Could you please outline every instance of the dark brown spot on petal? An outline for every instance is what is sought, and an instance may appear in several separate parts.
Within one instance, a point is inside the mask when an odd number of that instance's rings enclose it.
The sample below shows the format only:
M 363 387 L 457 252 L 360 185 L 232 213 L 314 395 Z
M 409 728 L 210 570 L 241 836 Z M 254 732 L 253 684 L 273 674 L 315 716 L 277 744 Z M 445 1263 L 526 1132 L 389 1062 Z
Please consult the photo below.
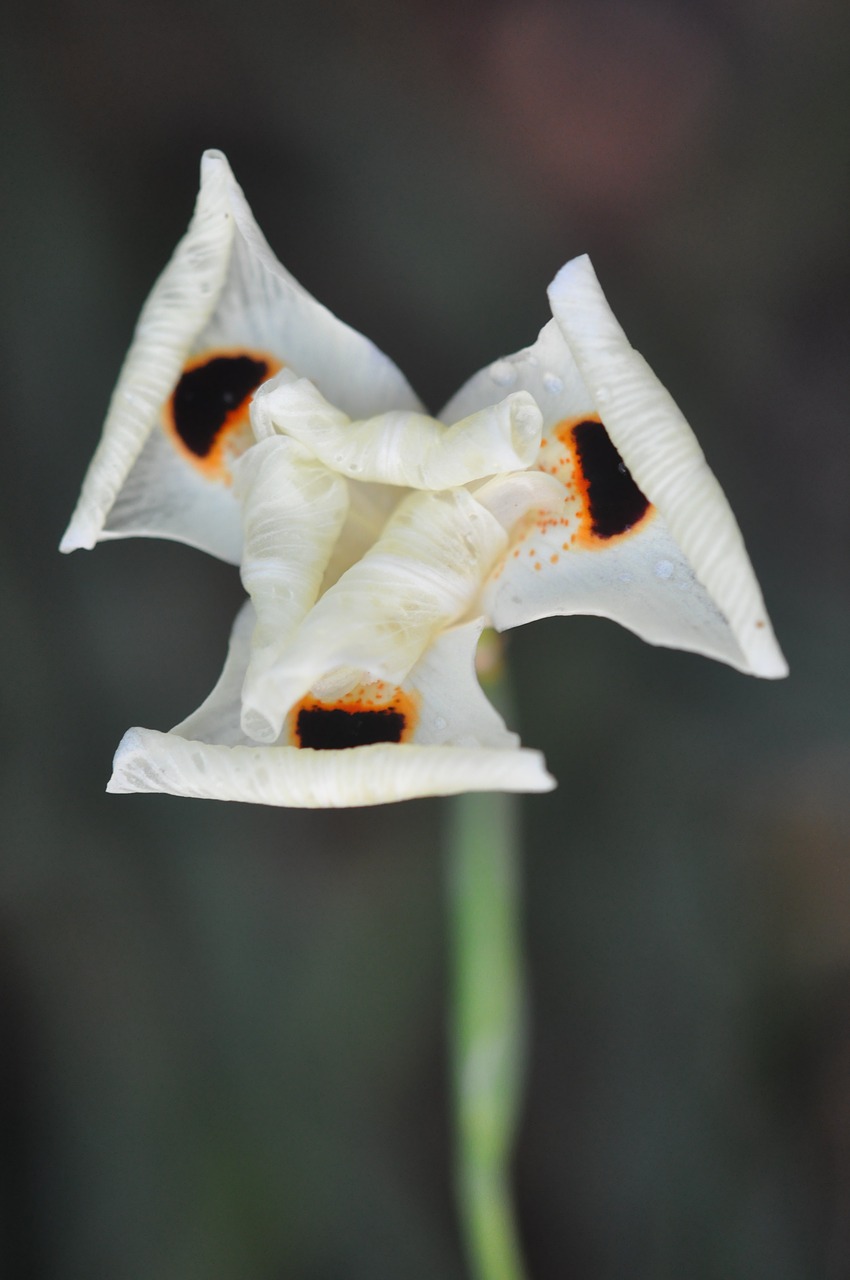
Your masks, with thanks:
M 252 440 L 249 412 L 253 395 L 262 382 L 271 377 L 282 367 L 280 361 L 262 352 L 238 349 L 205 352 L 187 364 L 165 409 L 164 424 L 176 447 L 188 461 L 208 478 L 229 483 L 230 474 L 226 459 L 242 453 Z
M 530 513 L 513 534 L 515 545 L 536 532 L 549 538 L 549 549 L 567 551 L 571 549 L 597 550 L 639 531 L 652 516 L 655 509 L 636 485 L 598 416 L 587 415 L 562 420 L 547 431 L 546 441 L 539 452 L 536 465 L 542 471 L 553 476 L 564 486 L 563 505 Z M 531 550 L 528 555 L 533 558 L 537 551 Z
M 379 743 L 399 743 L 411 740 L 418 719 L 419 695 L 379 681 L 359 686 L 337 702 L 324 702 L 309 694 L 289 713 L 290 739 L 297 747 L 325 750 L 338 750 Z
M 575 425 L 572 429 L 577 461 L 586 487 L 589 504 L 590 530 L 595 537 L 606 540 L 630 530 L 644 518 L 651 504 L 635 483 L 602 424 L 598 421 L 586 420 Z
M 268 361 L 242 354 L 213 356 L 201 364 L 184 371 L 172 396 L 172 415 L 175 428 L 184 445 L 199 458 L 207 457 L 228 417 L 242 408 L 248 398 L 268 375 Z
M 316 707 L 312 709 L 302 709 L 297 715 L 296 732 L 300 746 L 325 750 L 343 749 L 378 743 L 400 743 L 405 727 L 405 717 L 401 712 L 390 709 L 372 710 L 357 710 L 340 707 L 332 708 Z

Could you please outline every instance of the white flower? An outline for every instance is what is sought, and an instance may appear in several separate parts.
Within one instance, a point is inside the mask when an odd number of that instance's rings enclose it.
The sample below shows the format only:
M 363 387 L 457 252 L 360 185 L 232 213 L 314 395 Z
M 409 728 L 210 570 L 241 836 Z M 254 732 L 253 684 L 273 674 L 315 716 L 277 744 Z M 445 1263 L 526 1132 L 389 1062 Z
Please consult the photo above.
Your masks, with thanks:
M 146 305 L 63 549 L 92 545 L 98 537 L 161 532 L 238 562 L 250 600 L 237 618 L 222 678 L 202 707 L 167 734 L 132 728 L 119 746 L 110 791 L 144 790 L 299 806 L 355 805 L 469 790 L 543 791 L 554 785 L 538 753 L 523 750 L 482 694 L 474 673 L 475 647 L 485 621 L 501 630 L 551 614 L 592 613 L 613 617 L 654 643 L 695 650 L 757 675 L 780 676 L 786 671 L 734 518 L 683 416 L 614 320 L 586 257 L 564 266 L 549 290 L 553 316 L 533 346 L 476 374 L 434 420 L 423 413 L 401 374 L 375 348 L 320 307 L 278 264 L 263 240 L 223 157 L 208 152 L 194 222 Z
M 99 539 L 140 535 L 166 537 L 189 543 L 236 564 L 241 554 L 239 507 L 230 490 L 231 462 L 252 440 L 248 417 L 250 398 L 259 385 L 285 365 L 308 378 L 338 406 L 357 417 L 395 409 L 420 409 L 419 402 L 398 369 L 367 339 L 338 320 L 302 288 L 277 261 L 259 229 L 223 154 L 208 150 L 202 160 L 200 190 L 191 224 L 143 307 L 131 345 L 112 397 L 102 435 L 60 549 L 92 548 Z

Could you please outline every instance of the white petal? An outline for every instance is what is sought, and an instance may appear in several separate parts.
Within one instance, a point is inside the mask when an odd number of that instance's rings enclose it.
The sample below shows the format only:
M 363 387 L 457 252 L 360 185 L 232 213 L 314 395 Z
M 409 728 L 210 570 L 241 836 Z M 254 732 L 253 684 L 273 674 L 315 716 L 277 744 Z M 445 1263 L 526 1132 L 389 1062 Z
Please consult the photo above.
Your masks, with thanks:
M 229 205 L 229 169 L 206 155 L 201 165 L 201 184 L 192 221 L 142 309 L 133 339 L 112 397 L 100 441 L 87 474 L 77 506 L 61 544 L 62 551 L 93 547 L 101 536 L 105 520 L 174 387 L 197 335 L 208 322 L 224 283 L 235 226 Z
M 453 423 L 490 405 L 502 394 L 523 391 L 531 394 L 542 413 L 544 434 L 549 427 L 567 418 L 575 418 L 594 411 L 594 405 L 561 332 L 554 320 L 549 320 L 532 346 L 497 361 L 473 376 L 447 404 L 438 415 L 443 422 Z
M 152 791 L 184 796 L 308 808 L 362 806 L 435 795 L 449 795 L 469 791 L 544 792 L 555 786 L 538 752 L 526 750 L 501 750 L 378 744 L 337 751 L 320 751 L 287 747 L 212 746 L 145 729 L 130 729 L 119 746 L 107 790 L 116 793 Z
M 227 277 L 216 310 L 197 342 L 198 350 L 243 344 L 272 352 L 285 366 L 314 382 L 328 400 L 353 417 L 366 417 L 392 409 L 421 409 L 421 403 L 396 365 L 364 336 L 343 322 L 307 292 L 281 265 L 269 247 L 242 192 L 230 174 L 230 204 L 237 230 Z
M 249 387 L 239 373 L 240 397 L 246 398 L 262 380 L 286 363 L 315 380 L 325 393 L 354 415 L 376 414 L 390 407 L 419 408 L 419 402 L 394 364 L 367 339 L 345 325 L 311 297 L 278 263 L 265 241 L 223 155 L 208 151 L 203 158 L 201 188 L 191 225 L 145 305 L 107 415 L 103 435 L 87 475 L 78 507 L 61 545 L 63 550 L 92 546 L 99 538 L 141 535 L 177 538 L 235 562 L 239 560 L 238 517 L 230 486 L 230 463 L 251 440 L 246 408 L 241 399 L 233 411 L 228 410 L 230 388 L 209 391 L 216 409 L 198 440 L 188 440 L 171 397 L 184 386 L 187 375 L 218 362 L 249 362 L 259 373 Z
M 482 605 L 499 631 L 545 617 L 583 614 L 608 617 L 624 625 L 650 643 L 701 653 L 748 672 L 749 666 L 727 622 L 672 537 L 660 513 L 651 509 L 640 527 L 607 545 L 571 542 L 568 530 L 546 513 L 515 540 L 504 564 L 495 571 L 482 594 Z
M 250 656 L 252 637 L 257 617 L 250 599 L 244 604 L 237 615 L 231 632 L 226 659 L 222 672 L 213 690 L 197 709 L 172 729 L 171 733 L 187 739 L 228 746 L 250 745 L 250 739 L 243 733 L 240 722 L 242 688 Z
M 314 459 L 304 447 L 292 440 L 280 436 L 265 439 L 247 451 L 234 467 L 234 490 L 244 509 L 244 552 L 240 570 L 244 587 L 254 603 L 257 619 L 244 689 L 243 726 L 250 735 L 261 678 L 279 660 L 293 638 L 295 629 L 316 601 L 330 557 L 348 512 L 348 483 Z
M 359 679 L 361 673 L 399 685 L 439 631 L 461 618 L 473 602 L 487 573 L 505 549 L 507 537 L 500 523 L 464 489 L 435 494 L 414 492 L 401 503 L 376 544 L 324 594 L 301 625 L 292 646 L 276 667 L 269 671 L 255 698 L 268 720 L 265 741 L 276 740 L 286 711 L 320 680 L 343 667 Z
M 553 311 L 608 434 L 641 491 L 657 507 L 671 535 L 714 604 L 728 622 L 737 652 L 732 664 L 766 678 L 786 675 L 788 669 L 773 635 L 761 595 L 736 522 L 720 486 L 707 465 L 694 434 L 670 395 L 630 344 L 608 306 L 588 258 L 581 257 L 563 267 L 548 291 Z M 704 651 L 715 654 L 714 640 L 709 638 Z M 676 637 L 669 640 L 659 635 L 659 643 L 681 643 Z
M 510 749 L 519 747 L 519 737 L 507 729 L 501 716 L 489 701 L 480 686 L 475 669 L 475 653 L 485 620 L 481 617 L 442 632 L 411 671 L 402 687 L 421 700 L 412 741 L 419 744 Z
M 410 722 L 402 724 L 404 740 L 330 750 L 298 747 L 300 718 L 291 714 L 282 744 L 261 747 L 249 742 L 240 729 L 240 693 L 248 660 L 255 614 L 248 601 L 235 621 L 224 669 L 216 687 L 199 709 L 167 734 L 137 728 L 129 731 L 118 748 L 110 792 L 161 791 L 190 796 L 303 807 L 361 805 L 470 790 L 546 791 L 555 786 L 539 753 L 520 749 L 519 742 L 483 694 L 474 671 L 475 651 L 483 620 L 479 618 L 440 634 L 398 689 L 371 688 L 377 706 L 402 710 Z M 307 710 L 354 711 L 351 696 L 332 706 L 305 699 Z M 338 729 L 325 729 L 331 739 Z
M 256 396 L 251 410 L 257 436 L 268 434 L 269 425 L 300 441 L 328 466 L 353 479 L 421 489 L 448 489 L 499 473 L 514 471 L 530 466 L 539 450 L 542 418 L 533 398 L 526 392 L 518 392 L 447 427 L 424 414 L 399 410 L 356 421 L 329 403 L 307 379 L 294 381 L 285 374 L 266 384 Z

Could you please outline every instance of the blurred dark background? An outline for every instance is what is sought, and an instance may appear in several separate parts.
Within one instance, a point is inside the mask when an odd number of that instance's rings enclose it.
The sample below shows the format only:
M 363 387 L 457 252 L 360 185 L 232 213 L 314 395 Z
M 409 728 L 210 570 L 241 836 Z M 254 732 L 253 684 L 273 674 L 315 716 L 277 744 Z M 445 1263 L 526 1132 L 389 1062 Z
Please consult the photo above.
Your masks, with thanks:
M 441 801 L 313 814 L 103 793 L 115 744 L 131 723 L 166 729 L 199 703 L 217 675 L 240 592 L 235 571 L 178 545 L 136 540 L 62 558 L 56 553 L 142 300 L 189 220 L 202 148 L 224 148 L 275 251 L 313 293 L 392 354 L 434 409 L 478 367 L 533 340 L 547 316 L 545 286 L 565 259 L 588 250 L 622 323 L 683 404 L 738 515 L 793 674 L 785 684 L 759 682 L 695 657 L 651 648 L 603 620 L 550 620 L 513 634 L 510 647 L 524 741 L 544 749 L 560 790 L 525 802 L 525 917 L 534 1030 L 515 1184 L 531 1280 L 794 1280 L 850 1277 L 850 678 L 848 674 L 848 205 L 850 26 L 845 0 L 511 0 L 450 4 L 445 0 L 215 0 L 135 5 L 60 0 L 15 8 L 3 40 L 2 316 L 7 403 L 2 474 L 2 736 L 0 894 L 0 1274 L 16 1280 L 459 1280 L 466 1275 L 451 1200 L 445 1047 L 446 975 Z

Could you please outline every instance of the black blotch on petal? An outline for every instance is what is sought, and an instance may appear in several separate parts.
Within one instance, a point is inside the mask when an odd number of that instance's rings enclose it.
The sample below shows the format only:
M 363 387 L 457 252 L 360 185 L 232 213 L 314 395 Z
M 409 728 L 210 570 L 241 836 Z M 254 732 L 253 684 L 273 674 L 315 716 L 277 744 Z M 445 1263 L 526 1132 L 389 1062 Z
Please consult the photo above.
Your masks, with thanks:
M 635 483 L 602 424 L 594 421 L 584 421 L 572 428 L 578 462 L 587 485 L 590 509 L 589 513 L 592 532 L 597 538 L 606 539 L 624 533 L 640 521 L 650 507 L 650 503 Z
M 405 715 L 389 708 L 374 710 L 347 710 L 336 708 L 312 708 L 300 710 L 297 717 L 296 733 L 301 747 L 320 749 L 342 749 L 378 743 L 400 743 L 405 726 Z
M 265 378 L 268 371 L 267 362 L 244 355 L 232 356 L 216 356 L 183 374 L 173 394 L 172 401 L 173 418 L 176 431 L 187 448 L 198 457 L 206 457 L 228 415 L 240 406 Z

